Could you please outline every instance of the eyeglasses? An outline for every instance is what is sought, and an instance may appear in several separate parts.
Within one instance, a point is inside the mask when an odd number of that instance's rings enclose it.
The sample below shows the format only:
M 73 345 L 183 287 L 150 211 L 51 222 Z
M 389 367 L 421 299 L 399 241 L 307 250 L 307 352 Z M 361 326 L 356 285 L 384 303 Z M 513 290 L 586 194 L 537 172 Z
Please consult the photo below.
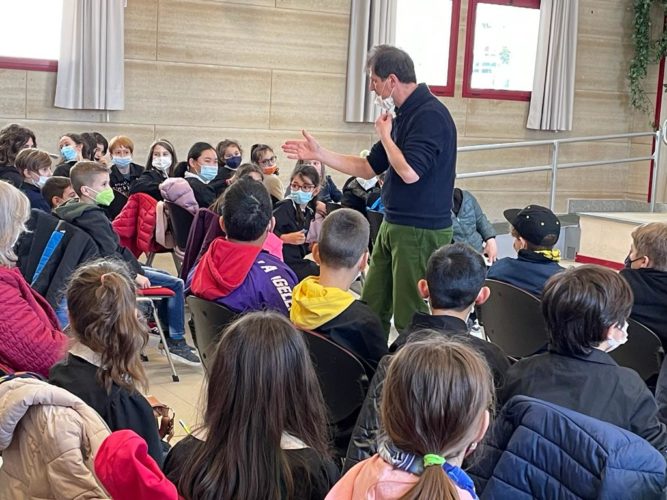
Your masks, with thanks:
M 312 184 L 308 184 L 300 185 L 295 183 L 291 183 L 290 185 L 290 189 L 294 191 L 296 191 L 300 190 L 306 192 L 312 192 L 315 188 L 316 186 Z
M 267 166 L 265 167 L 271 166 L 276 164 L 277 158 L 276 156 L 272 156 L 272 157 L 259 161 L 259 164 L 262 166 Z

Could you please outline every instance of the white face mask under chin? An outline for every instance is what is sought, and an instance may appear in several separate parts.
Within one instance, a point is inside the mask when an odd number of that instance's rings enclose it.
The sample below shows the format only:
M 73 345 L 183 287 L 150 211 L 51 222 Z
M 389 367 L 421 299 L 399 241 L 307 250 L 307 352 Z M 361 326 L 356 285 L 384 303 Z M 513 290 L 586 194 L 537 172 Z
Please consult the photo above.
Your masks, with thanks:
M 605 352 L 610 352 L 614 350 L 627 342 L 628 336 L 627 330 L 629 325 L 626 321 L 623 326 L 620 330 L 625 334 L 622 341 L 617 340 L 611 335 L 607 338 L 607 342 L 608 348 Z

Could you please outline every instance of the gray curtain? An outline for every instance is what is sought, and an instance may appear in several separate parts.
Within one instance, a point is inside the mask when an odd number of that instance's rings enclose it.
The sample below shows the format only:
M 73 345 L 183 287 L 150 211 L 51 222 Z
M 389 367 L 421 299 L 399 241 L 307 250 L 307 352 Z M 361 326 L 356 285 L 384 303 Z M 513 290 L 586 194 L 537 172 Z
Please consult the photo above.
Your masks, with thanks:
M 373 46 L 381 44 L 394 44 L 395 40 L 396 5 L 397 0 L 352 0 L 349 37 L 346 90 L 345 109 L 345 122 L 374 122 L 380 112 L 373 105 L 371 94 L 368 90 L 368 76 L 365 68 L 368 52 Z
M 56 107 L 74 109 L 122 110 L 124 106 L 124 6 L 125 0 L 63 0 L 63 8 L 61 46 L 58 67 L 55 103 Z
M 542 0 L 540 10 L 540 25 L 533 87 L 527 124 L 527 128 L 540 130 L 563 131 L 572 129 L 574 97 L 578 16 L 578 0 Z

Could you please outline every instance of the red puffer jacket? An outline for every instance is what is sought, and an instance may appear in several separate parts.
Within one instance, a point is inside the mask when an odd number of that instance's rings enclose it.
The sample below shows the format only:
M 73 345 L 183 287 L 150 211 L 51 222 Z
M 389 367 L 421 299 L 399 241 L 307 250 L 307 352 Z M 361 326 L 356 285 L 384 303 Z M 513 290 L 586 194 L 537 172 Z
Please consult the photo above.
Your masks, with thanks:
M 121 245 L 127 248 L 138 258 L 142 253 L 159 252 L 167 251 L 155 241 L 156 213 L 157 201 L 152 197 L 144 193 L 137 193 L 130 196 L 126 204 L 120 213 L 114 220 L 112 224 L 114 230 L 119 236 Z
M 0 307 L 3 311 L 0 315 L 0 363 L 15 371 L 32 371 L 47 376 L 52 365 L 62 358 L 67 348 L 68 337 L 59 330 L 58 322 L 54 312 L 46 300 L 30 288 L 18 269 L 0 266 Z

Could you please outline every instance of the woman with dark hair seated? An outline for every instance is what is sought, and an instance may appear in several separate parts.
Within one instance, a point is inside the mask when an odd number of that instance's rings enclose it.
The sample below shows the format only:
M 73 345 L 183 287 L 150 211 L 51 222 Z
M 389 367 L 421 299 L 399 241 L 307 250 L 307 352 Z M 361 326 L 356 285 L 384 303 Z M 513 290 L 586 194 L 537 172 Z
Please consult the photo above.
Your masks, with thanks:
M 339 473 L 328 455 L 326 428 L 326 408 L 305 341 L 302 336 L 282 314 L 269 312 L 255 312 L 243 316 L 225 330 L 217 346 L 209 373 L 206 407 L 203 417 L 204 425 L 174 446 L 167 457 L 164 467 L 165 474 L 177 487 L 180 495 L 186 499 L 323 499 L 337 478 Z
M 508 370 L 498 401 L 503 404 L 517 394 L 544 400 L 609 423 L 630 431 L 642 437 L 663 453 L 667 450 L 667 427 L 659 419 L 656 401 L 644 382 L 636 372 L 628 368 L 618 366 L 608 353 L 628 340 L 627 327 L 633 301 L 632 293 L 626 281 L 614 271 L 599 266 L 585 265 L 556 274 L 545 285 L 542 300 L 542 310 L 549 334 L 549 352 L 521 359 Z

